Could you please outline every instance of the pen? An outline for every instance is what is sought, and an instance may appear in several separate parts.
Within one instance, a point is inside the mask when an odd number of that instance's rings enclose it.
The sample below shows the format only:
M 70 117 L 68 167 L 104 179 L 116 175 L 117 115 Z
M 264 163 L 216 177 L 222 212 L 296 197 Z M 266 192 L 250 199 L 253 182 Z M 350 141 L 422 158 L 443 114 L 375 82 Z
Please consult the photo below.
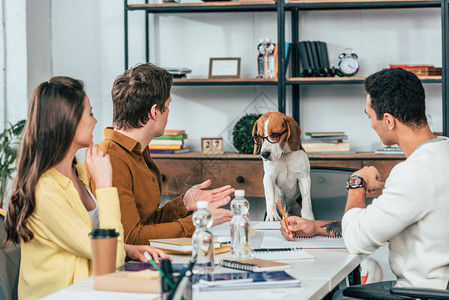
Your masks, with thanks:
M 294 248 L 264 248 L 252 249 L 253 252 L 270 252 L 283 251 L 287 251 L 302 250 L 302 248 L 298 247 Z
M 180 274 L 174 288 L 172 290 L 168 297 L 168 299 L 174 299 L 174 297 L 179 286 L 182 280 L 185 276 L 187 272 L 191 272 L 195 263 L 196 263 L 196 260 L 192 259 L 191 259 L 188 266 L 183 268 L 183 269 Z
M 173 289 L 174 287 L 174 285 L 172 281 L 168 278 L 167 278 L 165 274 L 162 270 L 155 262 L 152 257 L 147 253 L 149 252 L 144 252 L 144 257 L 148 259 L 150 264 L 160 273 L 162 278 L 169 286 L 169 287 Z
M 283 209 L 279 199 L 280 198 L 276 197 L 279 207 L 283 217 L 285 223 L 287 227 L 287 229 L 289 232 L 290 236 L 294 237 L 293 236 L 293 235 L 289 228 L 289 225 Z

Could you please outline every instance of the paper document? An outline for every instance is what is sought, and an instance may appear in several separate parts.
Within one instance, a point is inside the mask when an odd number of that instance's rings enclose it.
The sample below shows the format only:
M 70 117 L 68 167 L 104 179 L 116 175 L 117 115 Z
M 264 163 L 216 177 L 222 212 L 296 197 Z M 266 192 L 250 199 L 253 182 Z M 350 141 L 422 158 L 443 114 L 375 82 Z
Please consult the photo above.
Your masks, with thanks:
M 296 241 L 291 241 L 285 240 L 280 231 L 268 231 L 264 233 L 264 237 L 260 248 L 291 248 L 296 247 L 306 249 L 346 249 L 345 243 L 343 238 L 326 237 L 322 236 L 308 237 L 296 238 Z
M 260 222 L 253 226 L 253 229 L 258 230 L 280 230 L 281 227 L 280 222 L 269 222 L 263 221 L 265 222 Z

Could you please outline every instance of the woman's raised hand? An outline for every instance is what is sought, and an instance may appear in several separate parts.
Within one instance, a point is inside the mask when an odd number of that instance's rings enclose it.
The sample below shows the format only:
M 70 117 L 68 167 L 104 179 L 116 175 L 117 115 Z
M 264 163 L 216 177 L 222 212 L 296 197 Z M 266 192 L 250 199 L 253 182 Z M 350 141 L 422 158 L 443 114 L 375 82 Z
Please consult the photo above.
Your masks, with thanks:
M 97 190 L 98 188 L 111 187 L 112 185 L 112 168 L 109 155 L 104 153 L 104 151 L 98 149 L 98 144 L 88 146 L 86 153 L 86 166 L 89 173 L 94 180 Z

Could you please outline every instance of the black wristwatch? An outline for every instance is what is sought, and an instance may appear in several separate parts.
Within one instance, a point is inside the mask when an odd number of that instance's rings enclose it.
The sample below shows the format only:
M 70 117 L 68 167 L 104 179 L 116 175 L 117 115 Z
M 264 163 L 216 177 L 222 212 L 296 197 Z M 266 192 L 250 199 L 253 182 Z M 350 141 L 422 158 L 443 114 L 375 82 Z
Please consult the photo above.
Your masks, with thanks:
M 346 188 L 349 189 L 365 188 L 366 191 L 366 181 L 361 177 L 357 175 L 351 175 L 348 179 L 346 184 Z

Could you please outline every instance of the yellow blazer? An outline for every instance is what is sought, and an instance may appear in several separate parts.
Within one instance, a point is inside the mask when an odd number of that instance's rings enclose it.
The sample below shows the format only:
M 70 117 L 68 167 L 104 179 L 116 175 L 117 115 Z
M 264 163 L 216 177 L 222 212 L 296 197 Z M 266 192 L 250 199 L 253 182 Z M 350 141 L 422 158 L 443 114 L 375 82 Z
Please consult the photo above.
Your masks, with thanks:
M 61 289 L 81 280 L 93 275 L 91 247 L 88 235 L 92 229 L 91 220 L 72 181 L 53 168 L 44 173 L 39 180 L 35 190 L 36 200 L 35 210 L 28 222 L 28 227 L 34 234 L 34 238 L 29 242 L 21 242 L 21 261 L 18 291 L 19 299 L 37 299 Z M 125 255 L 123 237 L 123 233 L 117 188 L 112 187 L 96 189 L 96 195 L 99 212 L 100 228 L 115 228 L 119 234 L 117 245 L 117 267 L 124 264 Z M 87 182 L 87 173 L 79 162 L 76 167 L 80 179 L 86 186 Z

